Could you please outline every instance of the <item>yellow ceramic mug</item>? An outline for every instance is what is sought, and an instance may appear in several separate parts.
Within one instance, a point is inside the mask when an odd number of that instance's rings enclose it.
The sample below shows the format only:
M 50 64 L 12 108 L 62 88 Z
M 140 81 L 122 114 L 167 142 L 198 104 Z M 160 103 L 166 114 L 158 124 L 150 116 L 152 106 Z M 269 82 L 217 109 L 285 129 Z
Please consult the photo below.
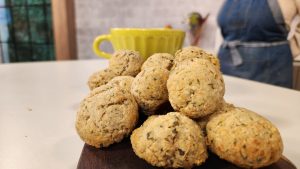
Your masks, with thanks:
M 167 53 L 174 54 L 177 50 L 181 48 L 185 37 L 185 32 L 180 30 L 170 29 L 157 29 L 127 28 L 114 28 L 110 30 L 110 34 L 102 35 L 99 36 L 94 40 L 93 47 L 94 52 L 99 56 L 109 59 L 111 56 L 111 54 L 105 52 L 100 49 L 100 44 L 106 40 L 111 42 L 113 46 L 114 50 L 119 50 L 123 49 L 134 50 L 141 52 L 140 53 L 145 59 L 155 53 Z

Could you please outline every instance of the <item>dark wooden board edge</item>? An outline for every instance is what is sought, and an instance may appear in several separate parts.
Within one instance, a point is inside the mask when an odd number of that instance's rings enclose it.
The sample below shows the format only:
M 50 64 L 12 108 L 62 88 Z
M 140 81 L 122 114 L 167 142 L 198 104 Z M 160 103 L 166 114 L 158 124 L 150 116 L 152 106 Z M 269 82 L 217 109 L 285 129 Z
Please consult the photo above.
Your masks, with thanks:
M 156 169 L 159 167 L 154 167 L 149 164 L 145 161 L 136 156 L 131 147 L 129 137 L 121 142 L 113 145 L 107 148 L 103 148 L 99 149 L 85 144 L 82 151 L 77 167 L 77 169 Z M 224 160 L 219 159 L 216 155 L 210 153 L 208 158 L 206 162 L 202 165 L 194 168 L 195 169 L 238 169 L 240 168 Z M 295 165 L 293 165 L 287 158 L 283 157 L 277 162 L 267 167 L 262 168 L 264 169 L 297 169 Z

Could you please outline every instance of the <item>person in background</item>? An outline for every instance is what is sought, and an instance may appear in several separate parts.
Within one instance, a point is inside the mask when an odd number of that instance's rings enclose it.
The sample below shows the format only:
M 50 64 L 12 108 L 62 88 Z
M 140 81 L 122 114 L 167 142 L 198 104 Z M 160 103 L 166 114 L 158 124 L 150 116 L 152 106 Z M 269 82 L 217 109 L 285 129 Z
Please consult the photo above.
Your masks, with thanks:
M 290 42 L 287 39 L 291 24 L 294 17 L 299 14 L 300 6 L 300 0 L 225 0 L 224 4 L 219 13 L 218 21 L 224 41 L 221 46 L 218 54 L 221 64 L 221 69 L 224 74 L 226 74 L 258 81 L 290 88 L 292 87 L 292 69 L 293 55 L 295 56 L 300 53 L 299 46 L 299 42 L 296 35 L 292 35 Z M 296 28 L 294 32 L 296 34 L 298 28 Z

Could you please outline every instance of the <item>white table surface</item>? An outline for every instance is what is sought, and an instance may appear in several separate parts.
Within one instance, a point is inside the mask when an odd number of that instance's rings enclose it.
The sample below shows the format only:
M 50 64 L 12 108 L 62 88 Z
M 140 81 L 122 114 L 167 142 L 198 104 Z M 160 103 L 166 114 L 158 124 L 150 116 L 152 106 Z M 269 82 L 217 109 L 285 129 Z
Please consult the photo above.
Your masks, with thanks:
M 83 146 L 83 143 L 76 134 L 74 123 L 77 110 L 79 106 L 79 102 L 88 94 L 89 90 L 86 84 L 88 78 L 93 72 L 106 66 L 107 62 L 103 60 L 88 60 L 84 61 L 43 62 L 39 63 L 25 63 L 5 65 L 0 65 L 0 169 L 75 169 Z M 231 77 L 225 76 L 226 92 L 225 97 L 227 101 L 235 104 L 258 112 L 273 122 L 280 129 L 284 143 L 284 155 L 288 158 L 300 169 L 300 92 L 250 81 Z

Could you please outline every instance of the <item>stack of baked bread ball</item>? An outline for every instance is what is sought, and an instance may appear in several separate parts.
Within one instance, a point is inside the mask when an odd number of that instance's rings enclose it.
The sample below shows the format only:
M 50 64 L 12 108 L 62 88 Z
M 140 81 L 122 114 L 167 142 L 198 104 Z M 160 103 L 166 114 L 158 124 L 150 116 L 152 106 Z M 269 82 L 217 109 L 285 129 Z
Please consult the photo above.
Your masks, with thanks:
M 241 167 L 250 168 L 257 168 L 269 165 L 279 160 L 283 150 L 283 143 L 278 129 L 269 121 L 255 112 L 229 104 L 223 98 L 225 91 L 225 87 L 218 58 L 197 47 L 186 47 L 176 52 L 175 56 L 165 53 L 157 53 L 145 60 L 135 51 L 126 50 L 116 51 L 110 59 L 108 68 L 95 73 L 89 78 L 88 83 L 91 90 L 88 96 L 84 98 L 77 114 L 76 125 L 77 132 L 84 142 L 98 148 L 105 147 L 118 142 L 130 135 L 132 147 L 137 156 L 155 166 L 167 168 L 190 168 L 201 165 L 208 157 L 208 149 L 223 159 Z M 164 113 L 160 112 L 160 106 L 169 102 L 173 109 L 172 112 Z M 141 126 L 136 126 L 139 118 L 139 112 L 149 116 Z

